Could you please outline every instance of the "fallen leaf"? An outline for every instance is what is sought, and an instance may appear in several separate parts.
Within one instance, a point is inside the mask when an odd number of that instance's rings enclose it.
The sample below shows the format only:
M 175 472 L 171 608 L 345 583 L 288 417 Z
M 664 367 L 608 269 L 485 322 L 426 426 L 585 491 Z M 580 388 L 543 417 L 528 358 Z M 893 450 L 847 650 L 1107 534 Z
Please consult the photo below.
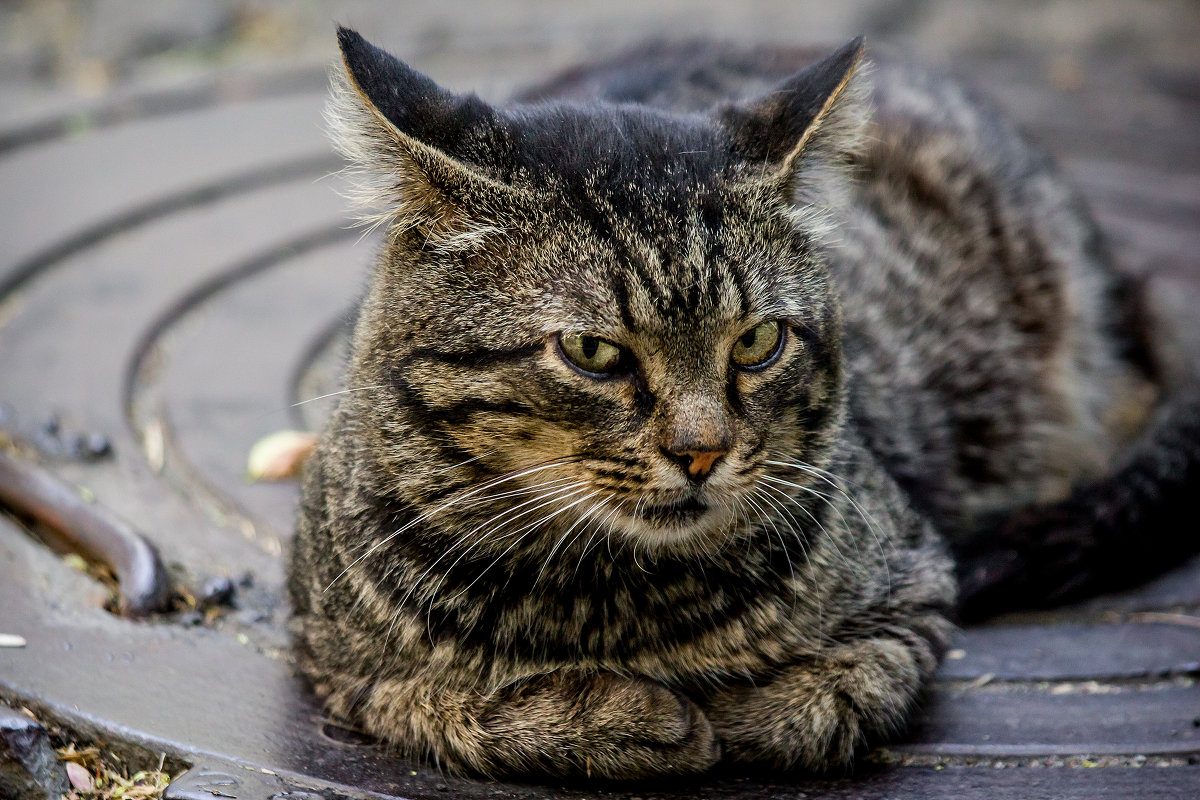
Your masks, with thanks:
M 247 467 L 247 478 L 252 482 L 281 480 L 296 477 L 304 462 L 316 447 L 318 436 L 312 433 L 290 430 L 284 430 L 266 436 L 254 444 L 249 453 Z
M 989 672 L 981 675 L 969 682 L 968 685 L 972 688 L 980 688 L 987 685 L 989 683 L 995 678 L 995 673 Z
M 94 791 L 94 781 L 91 775 L 86 768 L 72 761 L 68 761 L 65 765 L 68 778 L 72 786 L 77 790 L 81 792 L 90 792 Z
M 161 420 L 153 420 L 145 429 L 143 433 L 143 449 L 152 470 L 157 474 L 161 474 L 165 465 L 165 437 Z

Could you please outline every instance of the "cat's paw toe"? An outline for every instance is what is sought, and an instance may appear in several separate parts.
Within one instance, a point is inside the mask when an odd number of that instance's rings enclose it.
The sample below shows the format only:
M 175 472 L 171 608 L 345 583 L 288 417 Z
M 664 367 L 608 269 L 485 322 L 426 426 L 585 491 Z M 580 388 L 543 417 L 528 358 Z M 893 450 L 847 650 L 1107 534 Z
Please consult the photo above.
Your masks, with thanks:
M 706 770 L 720 760 L 722 753 L 721 743 L 711 722 L 701 708 L 688 698 L 664 687 L 655 686 L 657 712 L 647 718 L 643 731 L 647 745 L 662 755 L 664 772 L 696 772 Z
M 590 769 L 621 778 L 640 778 L 661 775 L 703 772 L 721 759 L 721 744 L 713 726 L 702 709 L 689 698 L 660 684 L 644 680 L 628 680 L 617 678 L 602 687 L 601 700 L 592 707 L 592 721 L 605 741 L 598 758 L 590 760 Z

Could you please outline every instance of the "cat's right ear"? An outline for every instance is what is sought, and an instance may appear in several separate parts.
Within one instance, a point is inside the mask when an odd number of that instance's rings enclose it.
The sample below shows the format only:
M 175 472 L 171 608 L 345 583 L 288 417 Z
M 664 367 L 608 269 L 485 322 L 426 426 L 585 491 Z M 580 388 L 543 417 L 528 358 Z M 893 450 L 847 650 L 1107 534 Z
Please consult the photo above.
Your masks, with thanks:
M 731 150 L 752 167 L 751 173 L 783 191 L 790 200 L 806 179 L 804 173 L 838 168 L 859 148 L 869 111 L 868 88 L 861 66 L 864 52 L 863 39 L 860 35 L 825 58 L 799 71 L 760 97 L 719 107 L 717 111 L 719 121 L 729 138 Z
M 517 205 L 520 191 L 496 179 L 489 163 L 503 147 L 504 132 L 496 111 L 474 95 L 455 95 L 368 41 L 356 32 L 343 27 L 337 31 L 344 69 L 333 76 L 334 96 L 326 114 L 336 146 L 350 162 L 354 199 L 364 208 L 363 221 L 374 224 L 396 224 L 396 230 L 417 230 L 430 245 L 451 249 L 471 247 L 504 227 L 496 212 Z

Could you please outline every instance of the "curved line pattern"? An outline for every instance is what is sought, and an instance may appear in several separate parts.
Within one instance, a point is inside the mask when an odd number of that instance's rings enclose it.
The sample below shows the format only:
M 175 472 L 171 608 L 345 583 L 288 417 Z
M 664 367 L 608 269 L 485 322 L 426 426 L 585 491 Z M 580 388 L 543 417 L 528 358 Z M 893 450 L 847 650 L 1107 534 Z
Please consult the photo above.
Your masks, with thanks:
M 174 114 L 218 105 L 224 95 L 249 95 L 247 99 L 253 101 L 319 90 L 326 80 L 327 68 L 323 65 L 315 65 L 277 75 L 265 76 L 245 87 L 244 82 L 218 79 L 207 81 L 200 86 L 135 90 L 115 96 L 106 97 L 96 106 L 51 115 L 36 121 L 17 124 L 0 132 L 0 158 L 26 146 L 46 143 L 74 133 L 81 124 L 90 130 L 102 129 L 132 121 Z
M 301 396 L 301 385 L 310 372 L 315 361 L 324 354 L 342 337 L 348 335 L 352 328 L 357 315 L 358 302 L 349 307 L 317 333 L 296 360 L 287 382 L 287 393 L 289 405 L 289 415 L 293 425 L 297 428 L 304 428 L 306 424 L 305 416 L 300 404 L 309 398 Z
M 339 168 L 341 161 L 330 155 L 301 159 L 249 173 L 234 179 L 211 183 L 164 197 L 156 202 L 145 204 L 86 229 L 16 266 L 0 280 L 0 300 L 12 293 L 39 274 L 88 249 L 99 245 L 111 238 L 179 212 L 219 201 L 230 196 L 311 175 L 333 171 Z
M 184 318 L 220 293 L 236 284 L 320 247 L 360 235 L 357 230 L 340 225 L 323 227 L 309 234 L 269 248 L 218 273 L 199 283 L 157 315 L 140 337 L 127 362 L 122 382 L 122 403 L 128 423 L 135 436 L 144 446 L 150 426 L 158 421 L 163 434 L 164 458 L 162 469 L 163 477 L 188 487 L 193 499 L 218 511 L 221 516 L 235 520 L 243 530 L 262 530 L 267 524 L 246 511 L 233 499 L 204 479 L 174 443 L 168 418 L 138 400 L 157 382 L 150 376 L 152 357 L 158 343 Z M 269 551 L 275 550 L 279 535 L 272 531 L 268 546 Z

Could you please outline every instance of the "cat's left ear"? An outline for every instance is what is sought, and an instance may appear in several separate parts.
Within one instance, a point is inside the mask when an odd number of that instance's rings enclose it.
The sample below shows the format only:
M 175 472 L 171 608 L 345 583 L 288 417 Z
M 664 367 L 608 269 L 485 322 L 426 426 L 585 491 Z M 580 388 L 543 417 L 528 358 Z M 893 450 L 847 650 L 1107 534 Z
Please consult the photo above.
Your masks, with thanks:
M 857 149 L 868 114 L 868 89 L 860 68 L 864 51 L 863 37 L 859 36 L 825 58 L 801 70 L 764 95 L 754 99 L 721 107 L 717 111 L 719 122 L 725 129 L 734 152 L 751 165 L 764 165 L 763 178 L 781 187 L 791 198 L 799 174 L 808 166 L 827 166 L 842 163 Z
M 504 121 L 499 112 L 473 94 L 461 95 L 449 91 L 351 30 L 340 27 L 338 34 L 344 70 L 334 76 L 334 97 L 326 114 L 336 146 L 351 162 L 350 173 L 356 184 L 354 198 L 368 211 L 363 221 L 395 224 L 394 230 L 418 231 L 423 242 L 441 248 L 466 249 L 504 228 L 506 217 L 523 207 L 524 193 L 499 178 L 509 144 Z

